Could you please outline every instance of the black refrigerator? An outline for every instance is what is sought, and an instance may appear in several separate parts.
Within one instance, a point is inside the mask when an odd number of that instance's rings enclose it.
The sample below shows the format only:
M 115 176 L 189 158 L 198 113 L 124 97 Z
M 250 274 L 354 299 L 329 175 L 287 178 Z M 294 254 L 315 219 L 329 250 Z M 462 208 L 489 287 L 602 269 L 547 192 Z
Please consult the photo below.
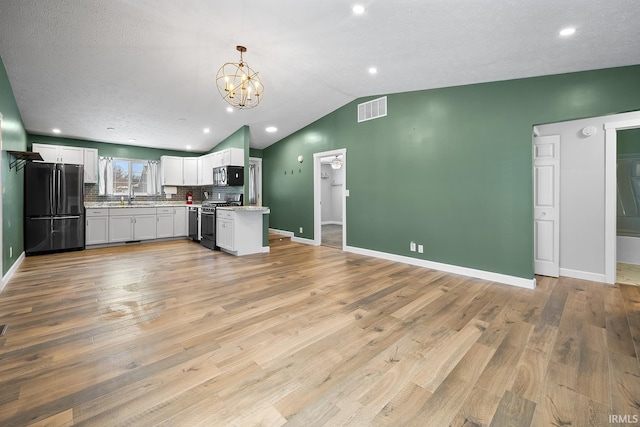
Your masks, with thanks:
M 33 162 L 25 165 L 24 232 L 24 242 L 26 255 L 72 250 L 84 249 L 85 244 L 84 199 L 84 173 L 82 165 Z

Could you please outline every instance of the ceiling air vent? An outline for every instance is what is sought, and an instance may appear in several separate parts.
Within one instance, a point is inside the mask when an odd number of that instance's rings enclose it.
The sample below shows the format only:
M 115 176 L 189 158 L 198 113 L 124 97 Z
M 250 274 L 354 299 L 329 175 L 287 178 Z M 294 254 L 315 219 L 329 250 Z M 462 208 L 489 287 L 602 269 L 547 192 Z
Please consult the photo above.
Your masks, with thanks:
M 358 104 L 358 122 L 361 122 L 378 118 L 383 117 L 387 115 L 387 96 L 379 98 L 364 103 Z

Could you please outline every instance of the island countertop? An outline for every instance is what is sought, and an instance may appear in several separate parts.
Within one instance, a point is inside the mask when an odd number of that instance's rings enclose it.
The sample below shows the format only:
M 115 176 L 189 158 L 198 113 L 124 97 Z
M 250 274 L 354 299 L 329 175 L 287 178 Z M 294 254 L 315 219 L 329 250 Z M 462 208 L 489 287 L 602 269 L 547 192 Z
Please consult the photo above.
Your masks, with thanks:
M 216 207 L 217 210 L 227 210 L 237 212 L 256 212 L 264 214 L 270 213 L 270 209 L 268 207 L 260 206 L 225 206 L 223 207 Z

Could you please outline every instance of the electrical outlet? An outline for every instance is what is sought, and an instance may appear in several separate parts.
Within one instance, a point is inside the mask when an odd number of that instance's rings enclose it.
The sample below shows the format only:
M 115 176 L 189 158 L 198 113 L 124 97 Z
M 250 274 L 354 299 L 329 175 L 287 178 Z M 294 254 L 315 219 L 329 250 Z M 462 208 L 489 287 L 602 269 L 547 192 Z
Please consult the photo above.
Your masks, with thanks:
M 303 233 L 303 227 L 299 227 L 299 233 Z
M 410 244 L 410 251 L 415 252 L 416 250 L 416 243 L 413 241 L 411 241 Z
M 424 246 L 421 244 L 419 244 L 418 247 L 418 253 L 424 253 Z

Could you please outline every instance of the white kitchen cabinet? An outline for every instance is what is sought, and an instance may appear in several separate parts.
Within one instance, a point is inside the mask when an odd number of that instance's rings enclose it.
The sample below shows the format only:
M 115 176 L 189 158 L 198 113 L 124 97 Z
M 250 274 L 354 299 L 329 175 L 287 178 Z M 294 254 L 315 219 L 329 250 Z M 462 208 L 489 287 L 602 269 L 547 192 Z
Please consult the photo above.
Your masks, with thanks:
M 148 240 L 156 238 L 156 208 L 131 208 L 125 207 L 123 208 L 116 208 L 110 209 L 109 216 L 109 242 L 123 242 L 135 240 Z
M 174 156 L 162 156 L 161 159 L 162 170 L 161 174 L 162 178 L 162 185 L 175 185 L 179 186 L 190 185 L 198 185 L 198 157 L 190 157 L 186 158 Z
M 60 146 L 48 144 L 42 144 L 34 143 L 32 146 L 32 151 L 40 153 L 43 159 L 43 162 L 52 163 L 78 164 L 83 166 L 84 160 L 84 149 L 80 147 L 64 146 Z
M 155 211 L 153 214 L 149 214 L 137 215 L 134 216 L 134 240 L 150 240 L 156 238 L 156 216 Z
M 187 157 L 183 159 L 183 185 L 198 185 L 198 157 Z
M 210 153 L 199 157 L 198 173 L 199 177 L 199 185 L 213 185 L 213 170 L 215 162 L 216 157 L 219 157 L 214 153 Z
M 229 154 L 228 165 L 231 166 L 245 166 L 244 160 L 244 149 L 230 148 L 229 150 Z
M 217 161 L 218 166 L 244 166 L 244 150 L 236 148 L 230 148 L 217 152 L 219 157 Z
M 217 223 L 216 232 L 217 245 L 224 251 L 237 256 L 253 254 L 262 252 L 263 238 L 263 216 L 271 211 L 265 207 L 220 207 L 216 209 L 216 219 Z
M 174 214 L 173 219 L 174 223 L 173 225 L 174 237 L 183 237 L 188 235 L 187 207 L 174 207 Z
M 216 211 L 216 243 L 219 247 L 232 252 L 235 251 L 235 240 L 234 236 L 235 232 L 235 213 L 218 209 Z
M 98 150 L 90 148 L 83 148 L 84 179 L 84 183 L 98 183 Z
M 183 158 L 174 156 L 161 156 L 162 181 L 162 185 L 183 185 Z
M 85 213 L 86 217 L 85 243 L 86 245 L 105 244 L 109 242 L 109 213 L 108 209 L 87 209 Z
M 158 207 L 156 213 L 156 238 L 163 238 L 174 237 L 174 208 L 172 207 L 162 208 Z
M 108 230 L 110 243 L 117 242 L 133 241 L 133 216 L 130 212 L 130 209 L 122 208 L 123 210 L 127 209 L 127 214 L 122 214 L 114 215 L 114 212 L 110 212 Z

